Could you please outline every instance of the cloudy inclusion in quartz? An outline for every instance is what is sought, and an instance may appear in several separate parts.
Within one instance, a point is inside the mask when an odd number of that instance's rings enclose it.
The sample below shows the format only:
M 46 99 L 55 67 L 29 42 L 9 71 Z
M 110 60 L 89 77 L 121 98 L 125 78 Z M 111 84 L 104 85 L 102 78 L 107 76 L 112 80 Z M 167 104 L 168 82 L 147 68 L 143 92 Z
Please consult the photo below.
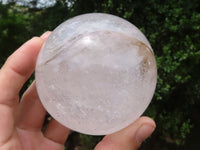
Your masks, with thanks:
M 52 33 L 43 46 L 38 57 L 36 68 L 36 84 L 38 93 L 42 103 L 47 110 L 58 122 L 71 129 L 82 133 L 94 135 L 106 135 L 117 131 L 127 126 L 136 120 L 142 114 L 149 104 L 152 98 L 156 84 L 157 72 L 155 58 L 151 46 L 143 34 L 132 24 L 118 17 L 106 14 L 93 13 L 79 16 L 68 20 L 56 28 Z

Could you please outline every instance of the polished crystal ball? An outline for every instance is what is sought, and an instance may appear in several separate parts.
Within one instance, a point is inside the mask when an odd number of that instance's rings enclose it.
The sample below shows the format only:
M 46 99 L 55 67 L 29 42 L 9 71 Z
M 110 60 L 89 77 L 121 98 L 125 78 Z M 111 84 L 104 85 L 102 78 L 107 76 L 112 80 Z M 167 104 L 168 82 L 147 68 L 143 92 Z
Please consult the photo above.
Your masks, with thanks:
M 75 131 L 92 135 L 103 135 L 110 134 L 126 127 L 136 120 L 145 110 L 151 101 L 156 86 L 157 74 L 156 63 L 153 51 L 148 41 L 139 29 L 129 22 L 119 17 L 107 14 L 97 13 L 93 13 L 78 16 L 68 20 L 57 27 L 48 38 L 45 42 L 39 54 L 37 61 L 35 74 L 37 91 L 43 105 L 51 116 L 63 125 Z

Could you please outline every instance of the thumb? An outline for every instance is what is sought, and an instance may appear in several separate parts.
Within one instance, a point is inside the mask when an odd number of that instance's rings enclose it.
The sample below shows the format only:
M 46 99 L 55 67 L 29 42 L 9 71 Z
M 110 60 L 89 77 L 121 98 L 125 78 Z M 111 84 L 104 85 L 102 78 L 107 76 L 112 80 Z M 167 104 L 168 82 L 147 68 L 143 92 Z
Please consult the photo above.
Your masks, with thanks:
M 133 123 L 127 127 L 117 132 L 110 135 L 105 136 L 102 141 L 100 141 L 95 148 L 95 150 L 137 150 L 140 146 L 143 141 L 149 136 L 151 135 L 154 130 L 156 126 L 155 122 L 150 118 L 148 117 L 141 117 L 138 119 Z

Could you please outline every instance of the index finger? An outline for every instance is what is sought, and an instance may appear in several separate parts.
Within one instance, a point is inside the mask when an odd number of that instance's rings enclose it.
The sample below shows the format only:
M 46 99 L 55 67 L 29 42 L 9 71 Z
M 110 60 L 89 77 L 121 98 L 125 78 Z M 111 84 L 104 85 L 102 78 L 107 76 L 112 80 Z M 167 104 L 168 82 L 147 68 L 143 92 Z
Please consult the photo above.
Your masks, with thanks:
M 42 38 L 38 37 L 35 37 L 28 41 L 24 44 L 9 57 L 0 71 L 0 104 L 11 106 L 17 103 L 18 103 L 18 94 L 23 85 L 28 79 L 33 72 L 34 70 L 37 57 L 43 43 L 44 42 Z

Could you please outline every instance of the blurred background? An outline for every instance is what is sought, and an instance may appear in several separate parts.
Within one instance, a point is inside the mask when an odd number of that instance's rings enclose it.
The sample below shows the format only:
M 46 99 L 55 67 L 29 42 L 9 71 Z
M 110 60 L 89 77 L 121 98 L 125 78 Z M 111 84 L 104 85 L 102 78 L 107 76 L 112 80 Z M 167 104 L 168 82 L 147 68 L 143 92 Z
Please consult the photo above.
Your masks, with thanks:
M 194 150 L 199 149 L 200 135 L 200 46 L 200 0 L 171 0 L 167 1 L 159 0 L 73 0 L 0 0 L 0 66 L 2 66 L 8 56 L 12 53 L 22 44 L 33 36 L 39 36 L 44 32 L 48 30 L 52 30 L 61 23 L 71 17 L 81 14 L 93 12 L 100 12 L 113 14 L 122 17 L 136 25 L 146 36 L 150 42 L 153 48 L 157 62 L 158 72 L 158 81 L 156 91 L 152 101 L 150 105 L 143 115 L 149 116 L 155 120 L 157 124 L 157 129 L 149 139 L 144 142 L 140 150 Z M 66 150 L 92 150 L 96 144 L 103 137 L 89 136 L 73 132 L 66 143 Z M 23 88 L 21 94 L 27 88 L 34 79 L 33 75 Z

